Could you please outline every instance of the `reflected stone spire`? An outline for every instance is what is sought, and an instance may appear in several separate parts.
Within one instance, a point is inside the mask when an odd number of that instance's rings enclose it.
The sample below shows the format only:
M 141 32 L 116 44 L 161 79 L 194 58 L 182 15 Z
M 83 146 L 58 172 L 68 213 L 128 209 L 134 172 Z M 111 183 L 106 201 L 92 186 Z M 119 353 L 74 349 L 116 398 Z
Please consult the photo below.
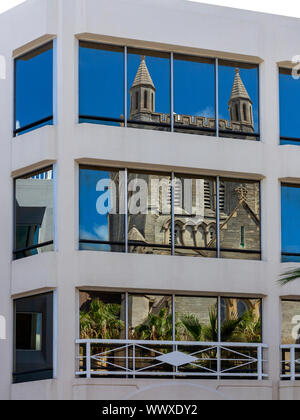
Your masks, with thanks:
M 133 83 L 131 87 L 131 89 L 137 86 L 142 85 L 146 86 L 148 85 L 155 89 L 155 87 L 146 64 L 145 56 L 141 56 L 141 61 Z
M 242 80 L 240 76 L 240 71 L 237 67 L 235 71 L 235 76 L 231 94 L 230 100 L 229 102 L 235 99 L 246 99 L 250 101 L 252 104 L 252 102 L 246 89 Z
M 140 64 L 138 69 L 133 83 L 130 89 L 130 114 L 129 119 L 132 119 L 144 121 L 151 121 L 151 114 L 155 112 L 155 95 L 156 89 L 153 82 L 148 69 L 145 56 L 142 55 Z
M 250 132 L 254 132 L 253 109 L 253 104 L 251 99 L 240 76 L 240 70 L 236 67 L 235 74 L 231 95 L 230 99 L 228 103 L 230 115 L 230 122 L 233 130 L 237 131 Z

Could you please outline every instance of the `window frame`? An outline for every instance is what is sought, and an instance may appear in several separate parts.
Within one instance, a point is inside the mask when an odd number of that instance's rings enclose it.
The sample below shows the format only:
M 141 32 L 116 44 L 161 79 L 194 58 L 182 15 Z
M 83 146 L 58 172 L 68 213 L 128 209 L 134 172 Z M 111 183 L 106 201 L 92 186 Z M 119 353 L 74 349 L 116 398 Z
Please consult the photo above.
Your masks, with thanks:
M 261 141 L 261 124 L 260 99 L 261 95 L 260 88 L 260 63 L 247 61 L 218 58 L 215 56 L 204 56 L 204 55 L 186 52 L 179 52 L 170 50 L 156 49 L 145 46 L 140 46 L 128 45 L 124 40 L 124 44 L 93 40 L 79 39 L 78 46 L 78 57 L 80 45 L 86 43 L 91 43 L 109 47 L 123 49 L 124 61 L 124 81 L 123 85 L 124 109 L 124 120 L 106 117 L 105 118 L 80 115 L 78 111 L 78 119 L 79 125 L 81 119 L 105 121 L 110 122 L 119 122 L 121 127 L 128 127 L 128 124 L 135 125 L 142 125 L 152 127 L 157 129 L 162 128 L 166 129 L 160 131 L 176 132 L 176 129 L 182 129 L 188 133 L 188 130 L 199 131 L 199 134 L 206 135 L 212 134 L 221 141 L 227 138 L 231 138 L 230 133 L 234 136 L 243 135 L 242 131 L 232 131 L 228 132 L 224 129 L 224 133 L 229 134 L 227 137 L 221 137 L 222 131 L 219 126 L 219 89 L 220 89 L 218 77 L 219 69 L 219 61 L 226 63 L 232 63 L 237 65 L 257 67 L 257 85 L 258 93 L 257 98 L 258 120 L 258 131 L 254 133 L 249 133 L 249 137 L 255 138 L 255 140 L 245 139 L 241 140 L 256 141 Z M 130 120 L 127 109 L 128 81 L 128 56 L 131 51 L 142 51 L 156 54 L 169 55 L 170 64 L 170 121 L 168 124 L 166 117 L 166 123 L 134 120 Z M 180 56 L 184 62 L 185 56 L 187 61 L 190 59 L 211 61 L 214 66 L 215 72 L 214 84 L 215 88 L 215 128 L 200 127 L 180 126 L 176 127 L 175 119 L 171 117 L 174 116 L 174 108 L 175 104 L 174 95 L 175 90 L 174 79 L 174 56 Z M 143 102 L 143 98 L 139 99 Z M 80 97 L 78 101 L 80 104 Z M 234 138 L 240 140 L 240 138 Z
M 129 339 L 130 322 L 129 319 L 129 296 L 158 296 L 171 298 L 171 309 L 170 314 L 172 317 L 172 342 L 181 342 L 176 340 L 176 298 L 182 298 L 215 299 L 217 304 L 216 311 L 217 309 L 217 328 L 218 338 L 217 343 L 226 343 L 221 341 L 222 313 L 222 300 L 230 299 L 243 300 L 256 300 L 260 302 L 261 335 L 261 340 L 258 344 L 262 344 L 264 341 L 264 325 L 263 321 L 264 311 L 264 300 L 261 296 L 257 297 L 250 296 L 228 295 L 217 294 L 213 295 L 198 294 L 174 293 L 169 293 L 166 291 L 159 292 L 135 291 L 128 290 L 117 292 L 121 295 L 125 296 L 124 302 L 125 316 L 125 341 Z M 78 291 L 79 295 L 87 291 L 83 288 L 79 288 Z M 106 289 L 102 292 L 109 293 L 117 293 Z M 80 336 L 80 321 L 78 317 L 78 330 Z M 97 292 L 101 293 L 100 289 L 96 290 L 89 290 L 89 292 L 97 291 Z M 140 339 L 136 339 L 133 341 L 144 341 Z M 253 342 L 245 342 L 245 344 L 250 344 Z M 120 337 L 120 341 L 124 340 Z
M 56 290 L 51 290 L 44 293 L 39 293 L 28 296 L 25 296 L 13 299 L 13 316 L 14 320 L 13 341 L 13 366 L 12 373 L 13 383 L 24 383 L 30 381 L 38 381 L 52 379 L 56 378 L 56 336 L 57 332 L 56 325 Z M 24 350 L 16 348 L 17 343 L 16 332 L 17 302 L 20 301 L 24 302 L 30 299 L 38 299 L 39 297 L 46 299 L 49 297 L 51 305 L 49 308 L 46 301 L 34 304 L 39 306 L 46 303 L 41 313 L 42 317 L 41 334 L 41 349 L 39 350 L 26 349 Z M 22 353 L 26 354 L 26 359 L 31 356 L 38 358 L 41 354 L 45 360 L 45 368 L 41 369 L 34 369 L 30 371 L 20 372 L 16 372 L 17 362 L 17 355 Z M 36 378 L 30 377 L 26 379 L 17 380 L 17 378 L 23 375 L 33 375 L 36 374 Z M 50 322 L 51 326 L 50 331 L 46 326 L 47 322 Z M 45 372 L 45 377 L 40 377 Z M 50 336 L 50 343 L 48 342 Z M 29 313 L 26 310 L 25 313 Z M 35 311 L 30 311 L 31 313 Z
M 260 258 L 258 259 L 249 259 L 251 260 L 262 261 L 262 229 L 261 216 L 262 212 L 261 199 L 261 180 L 224 177 L 189 173 L 185 174 L 181 172 L 172 172 L 157 170 L 127 168 L 98 166 L 79 164 L 79 171 L 82 169 L 92 169 L 100 171 L 104 170 L 109 171 L 124 171 L 126 187 L 125 192 L 125 243 L 118 243 L 88 240 L 81 240 L 78 234 L 78 243 L 94 244 L 125 245 L 124 251 L 121 253 L 129 253 L 129 244 L 138 246 L 140 243 L 129 242 L 128 237 L 128 217 L 129 213 L 128 208 L 128 173 L 137 173 L 153 175 L 171 176 L 171 213 L 170 217 L 171 223 L 171 256 L 176 256 L 175 231 L 175 211 L 174 180 L 178 177 L 202 178 L 205 179 L 216 180 L 216 248 L 205 248 L 205 250 L 216 251 L 216 256 L 210 258 L 227 259 L 232 259 L 221 257 L 221 252 L 239 252 L 245 254 L 259 254 Z M 221 205 L 220 200 L 221 182 L 223 181 L 232 182 L 253 183 L 257 183 L 259 187 L 259 203 L 260 207 L 259 222 L 260 233 L 259 238 L 259 250 L 233 249 L 227 250 L 221 248 L 220 239 L 220 215 Z M 170 248 L 170 246 L 166 244 L 152 244 L 153 247 L 162 248 Z M 181 249 L 198 249 L 203 250 L 203 248 L 193 247 L 186 246 Z M 80 182 L 78 186 L 80 195 Z M 150 247 L 151 243 L 147 246 Z
M 282 198 L 282 188 L 284 187 L 295 188 L 300 189 L 300 184 L 284 182 L 281 182 L 280 185 L 280 193 L 281 205 L 280 203 L 281 211 L 281 263 L 285 264 L 288 263 L 292 263 L 293 261 L 287 261 L 283 261 L 283 257 L 299 257 L 300 259 L 300 252 L 298 253 L 292 253 L 283 251 L 282 236 L 283 222 L 282 224 L 283 217 Z M 298 263 L 299 263 L 299 261 L 295 261 L 293 262 Z M 300 241 L 299 243 L 299 248 L 300 246 Z
M 49 241 L 44 242 L 40 244 L 34 245 L 20 249 L 16 249 L 17 237 L 17 227 L 16 204 L 16 181 L 20 179 L 24 179 L 24 177 L 29 178 L 32 176 L 52 170 L 53 172 L 53 182 L 55 182 L 55 175 L 54 164 L 41 169 L 35 170 L 13 178 L 13 219 L 14 223 L 13 244 L 13 260 L 17 260 L 17 254 L 23 254 L 22 259 L 28 257 L 25 254 L 28 251 L 37 250 L 43 247 L 55 244 L 55 210 L 54 212 L 55 204 L 55 189 L 53 183 L 53 226 L 52 224 L 53 239 Z
M 55 125 L 55 97 L 56 93 L 55 78 L 55 73 L 56 51 L 56 39 L 54 38 L 34 48 L 29 50 L 18 56 L 14 57 L 13 62 L 13 87 L 14 91 L 13 102 L 13 137 L 16 137 L 20 135 L 25 134 L 29 130 L 41 128 L 40 126 L 51 125 Z M 52 46 L 48 49 L 52 51 L 52 110 L 52 114 L 37 121 L 31 123 L 19 128 L 16 127 L 17 119 L 17 61 L 23 57 L 48 47 L 48 46 Z
M 280 75 L 283 74 L 290 75 L 292 78 L 292 68 L 282 66 L 278 66 L 278 89 L 279 109 L 279 145 L 282 146 L 290 145 L 291 144 L 287 144 L 281 143 L 287 141 L 298 143 L 296 146 L 300 145 L 300 135 L 299 133 L 299 137 L 295 137 L 283 136 L 281 134 L 281 101 L 280 80 Z

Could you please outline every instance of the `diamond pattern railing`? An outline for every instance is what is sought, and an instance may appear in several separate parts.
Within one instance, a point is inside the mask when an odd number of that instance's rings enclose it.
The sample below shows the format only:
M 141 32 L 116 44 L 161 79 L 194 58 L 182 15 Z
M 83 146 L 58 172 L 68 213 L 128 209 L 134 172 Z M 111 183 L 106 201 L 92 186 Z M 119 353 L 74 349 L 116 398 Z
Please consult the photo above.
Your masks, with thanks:
M 77 376 L 89 378 L 104 376 L 133 377 L 181 377 L 213 379 L 230 378 L 262 380 L 268 376 L 264 371 L 264 354 L 267 348 L 265 344 L 239 343 L 211 343 L 189 342 L 156 341 L 110 340 L 77 340 Z
M 282 352 L 281 369 L 281 379 L 288 380 L 300 380 L 300 345 L 282 345 L 281 348 Z

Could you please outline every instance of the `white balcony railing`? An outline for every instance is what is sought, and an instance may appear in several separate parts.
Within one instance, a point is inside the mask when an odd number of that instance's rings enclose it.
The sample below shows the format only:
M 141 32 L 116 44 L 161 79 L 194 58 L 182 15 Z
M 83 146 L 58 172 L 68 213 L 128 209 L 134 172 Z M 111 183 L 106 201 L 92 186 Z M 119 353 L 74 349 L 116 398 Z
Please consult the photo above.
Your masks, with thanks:
M 263 344 L 233 343 L 176 342 L 170 341 L 97 340 L 80 339 L 76 341 L 77 347 L 77 376 L 86 378 L 106 376 L 131 377 L 182 377 L 214 379 L 230 378 L 262 380 L 268 376 L 264 372 L 264 356 L 267 346 Z
M 300 345 L 281 345 L 282 354 L 282 358 L 281 363 L 282 367 L 281 371 L 282 373 L 280 378 L 285 379 L 293 380 L 300 379 Z

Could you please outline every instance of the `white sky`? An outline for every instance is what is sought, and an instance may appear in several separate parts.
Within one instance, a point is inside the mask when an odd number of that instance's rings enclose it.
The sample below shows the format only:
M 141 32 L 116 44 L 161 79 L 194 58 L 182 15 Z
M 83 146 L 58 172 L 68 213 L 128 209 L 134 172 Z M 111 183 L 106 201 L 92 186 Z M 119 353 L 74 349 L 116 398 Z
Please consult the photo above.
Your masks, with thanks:
M 238 8 L 269 13 L 273 13 L 283 15 L 291 16 L 300 18 L 300 4 L 299 0 L 286 0 L 282 1 L 259 0 L 205 0 L 186 0 L 189 1 L 201 2 L 205 3 Z M 0 0 L 0 13 L 1 13 L 27 0 Z

